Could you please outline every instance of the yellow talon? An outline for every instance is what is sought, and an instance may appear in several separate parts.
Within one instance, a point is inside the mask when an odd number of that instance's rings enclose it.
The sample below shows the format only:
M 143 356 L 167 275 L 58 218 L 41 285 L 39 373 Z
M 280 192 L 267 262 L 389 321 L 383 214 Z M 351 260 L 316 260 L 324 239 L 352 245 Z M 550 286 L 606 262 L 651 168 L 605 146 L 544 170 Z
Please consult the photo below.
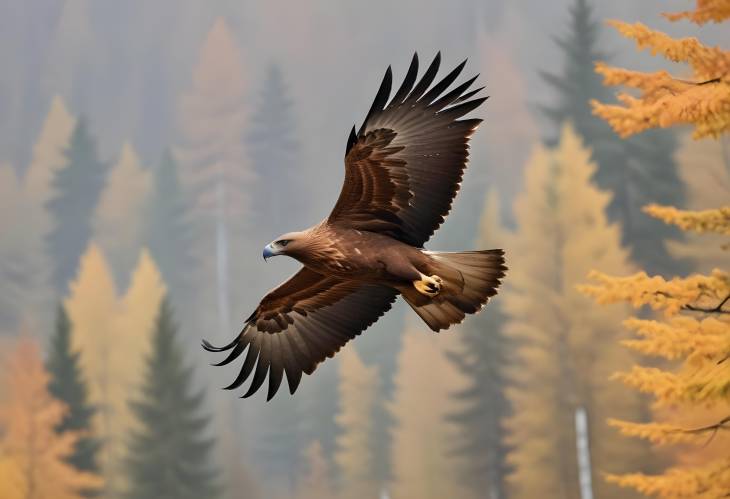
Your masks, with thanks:
M 419 280 L 413 281 L 414 286 L 420 293 L 430 297 L 433 297 L 439 294 L 443 283 L 443 281 L 440 277 L 436 275 L 428 276 L 421 274 L 421 279 Z

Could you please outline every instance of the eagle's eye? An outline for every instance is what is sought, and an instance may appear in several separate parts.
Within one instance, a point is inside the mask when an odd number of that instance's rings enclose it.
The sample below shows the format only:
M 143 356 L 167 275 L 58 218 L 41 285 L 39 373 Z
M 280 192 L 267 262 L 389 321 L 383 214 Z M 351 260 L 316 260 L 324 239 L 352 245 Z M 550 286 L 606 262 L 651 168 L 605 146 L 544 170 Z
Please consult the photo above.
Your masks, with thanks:
M 290 240 L 280 240 L 275 242 L 276 245 L 281 247 L 285 247 L 289 244 Z

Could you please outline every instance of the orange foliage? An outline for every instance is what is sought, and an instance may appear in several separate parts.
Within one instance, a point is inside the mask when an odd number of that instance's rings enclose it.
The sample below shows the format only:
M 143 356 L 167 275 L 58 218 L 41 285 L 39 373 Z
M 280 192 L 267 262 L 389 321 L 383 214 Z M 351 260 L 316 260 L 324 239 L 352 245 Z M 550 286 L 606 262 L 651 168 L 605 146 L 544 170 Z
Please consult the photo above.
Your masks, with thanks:
M 52 398 L 48 391 L 49 374 L 45 371 L 37 343 L 27 337 L 23 337 L 4 361 L 0 392 L 3 396 L 0 411 L 0 494 L 3 499 L 78 499 L 82 497 L 79 491 L 100 486 L 102 481 L 95 475 L 77 470 L 64 461 L 70 456 L 80 435 L 76 432 L 56 433 L 55 429 L 62 419 L 66 410 L 65 404 Z

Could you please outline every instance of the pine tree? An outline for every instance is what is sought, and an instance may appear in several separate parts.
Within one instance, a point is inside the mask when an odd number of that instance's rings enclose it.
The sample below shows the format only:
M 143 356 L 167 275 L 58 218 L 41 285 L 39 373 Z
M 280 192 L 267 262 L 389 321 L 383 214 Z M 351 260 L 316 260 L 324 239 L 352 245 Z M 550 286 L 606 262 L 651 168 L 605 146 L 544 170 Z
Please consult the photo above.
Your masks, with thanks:
M 73 453 L 80 436 L 77 432 L 70 430 L 58 431 L 66 412 L 64 404 L 51 396 L 48 390 L 49 375 L 44 369 L 38 344 L 27 336 L 23 336 L 5 359 L 0 374 L 0 391 L 3 395 L 3 403 L 0 407 L 0 427 L 4 429 L 0 437 L 0 474 L 6 474 L 0 482 L 0 489 L 3 499 L 82 499 L 82 491 L 99 487 L 102 483 L 97 476 L 87 471 L 78 470 L 68 463 L 68 459 Z
M 73 453 L 68 457 L 67 462 L 78 470 L 93 473 L 99 473 L 96 457 L 101 443 L 93 436 L 92 421 L 96 409 L 88 402 L 88 389 L 82 375 L 79 357 L 79 353 L 71 350 L 71 325 L 65 309 L 63 305 L 59 305 L 57 314 L 55 335 L 51 338 L 51 347 L 46 366 L 51 378 L 48 387 L 49 391 L 52 396 L 66 405 L 67 411 L 55 431 L 61 433 L 68 431 L 79 432 L 83 435 L 76 441 Z M 84 495 L 88 497 L 95 497 L 96 490 L 89 490 Z
M 94 239 L 107 257 L 112 268 L 117 285 L 121 288 L 126 287 L 128 277 L 142 248 L 144 209 L 151 192 L 151 173 L 140 164 L 138 156 L 131 144 L 125 143 L 122 148 L 119 159 L 110 171 L 108 181 L 100 196 L 99 203 L 93 218 Z
M 505 320 L 498 296 L 490 301 L 489 309 L 466 323 L 460 329 L 462 343 L 459 349 L 449 353 L 448 357 L 469 381 L 466 387 L 452 394 L 461 409 L 449 414 L 448 419 L 457 425 L 460 435 L 452 450 L 455 454 L 468 457 L 464 478 L 477 496 L 498 499 L 507 497 L 505 480 L 511 469 L 505 460 L 509 449 L 504 443 L 502 423 L 510 414 L 510 405 L 506 395 L 505 369 L 509 365 L 511 353 L 510 344 L 503 330 Z M 503 246 L 506 242 L 500 220 L 499 199 L 494 191 L 487 196 L 484 208 L 477 247 L 490 248 Z
M 397 372 L 395 380 L 396 387 L 392 405 L 392 412 L 396 420 L 392 444 L 393 479 L 390 494 L 394 499 L 460 497 L 468 497 L 468 491 L 460 477 L 468 458 L 454 455 L 452 451 L 457 432 L 456 426 L 448 420 L 448 414 L 456 406 L 450 394 L 466 386 L 466 380 L 447 358 L 445 352 L 457 347 L 460 337 L 459 331 L 449 335 L 434 335 L 429 332 L 409 330 L 403 336 L 403 347 L 399 355 Z
M 617 274 L 630 271 L 627 252 L 620 246 L 620 227 L 608 223 L 605 210 L 611 195 L 596 188 L 591 182 L 596 166 L 589 161 L 590 154 L 570 126 L 565 126 L 559 144 L 553 151 L 537 146 L 525 170 L 525 191 L 514 201 L 518 231 L 506 239 L 510 256 L 510 276 L 500 294 L 507 319 L 505 330 L 510 340 L 516 342 L 515 358 L 510 364 L 508 375 L 511 384 L 508 394 L 514 413 L 506 421 L 509 462 L 515 469 L 508 479 L 512 498 L 535 497 L 573 499 L 580 498 L 576 419 L 584 410 L 588 421 L 588 452 L 581 451 L 582 458 L 589 457 L 590 467 L 581 477 L 591 479 L 595 497 L 616 496 L 616 488 L 600 479 L 600 472 L 631 469 L 652 463 L 648 446 L 615 438 L 605 419 L 618 413 L 640 419 L 646 410 L 639 394 L 627 395 L 618 383 L 607 380 L 614 371 L 630 365 L 633 360 L 616 343 L 621 338 L 618 319 L 622 310 L 593 307 L 576 289 L 593 266 L 613 269 Z
M 163 300 L 160 305 L 153 338 L 152 352 L 148 359 L 145 371 L 141 398 L 132 403 L 132 410 L 139 424 L 132 434 L 127 465 L 130 488 L 126 496 L 132 499 L 182 499 L 213 498 L 219 496 L 216 474 L 211 465 L 211 452 L 214 442 L 205 434 L 209 418 L 201 414 L 205 394 L 193 391 L 193 370 L 185 365 L 183 352 L 177 338 L 177 326 L 174 322 L 172 311 L 167 301 Z
M 303 159 L 300 155 L 300 148 L 295 137 L 294 128 L 296 123 L 293 115 L 292 102 L 279 65 L 270 65 L 267 71 L 258 102 L 251 121 L 251 130 L 247 137 L 247 143 L 258 185 L 253 202 L 253 227 L 266 227 L 266 233 L 261 236 L 273 237 L 288 230 L 300 220 L 305 223 L 309 205 L 302 194 L 305 178 L 301 166 Z M 286 203 L 282 203 L 280 196 L 271 196 L 267 186 L 275 185 L 284 177 L 294 188 L 287 192 Z
M 158 264 L 164 281 L 168 283 L 170 300 L 187 309 L 191 307 L 190 296 L 191 287 L 194 283 L 190 275 L 190 270 L 196 266 L 196 261 L 191 250 L 193 243 L 190 208 L 179 183 L 177 162 L 170 151 L 165 150 L 159 165 L 154 172 L 154 190 L 148 201 L 145 214 L 144 242 L 152 257 Z
M 79 260 L 89 241 L 92 233 L 91 218 L 106 180 L 108 165 L 98 160 L 95 139 L 90 135 L 85 117 L 80 117 L 74 129 L 69 146 L 65 153 L 67 162 L 55 175 L 53 181 L 54 194 L 46 205 L 54 219 L 54 225 L 46 240 L 48 253 L 54 262 L 53 266 L 52 279 L 55 289 L 61 293 L 65 292 L 69 282 L 77 272 Z
M 587 0 L 576 0 L 571 9 L 570 31 L 567 36 L 555 38 L 564 53 L 565 61 L 562 75 L 542 71 L 541 76 L 557 91 L 556 105 L 543 107 L 544 113 L 553 123 L 550 143 L 554 143 L 555 137 L 565 122 L 571 122 L 586 144 L 592 151 L 592 158 L 598 165 L 594 179 L 600 189 L 610 191 L 613 195 L 608 207 L 609 220 L 621 224 L 623 245 L 631 249 L 632 260 L 656 273 L 668 273 L 678 267 L 667 251 L 663 240 L 679 238 L 679 232 L 644 214 L 641 209 L 645 204 L 654 202 L 672 204 L 682 203 L 683 195 L 682 184 L 678 177 L 673 157 L 677 143 L 672 132 L 653 130 L 627 141 L 620 140 L 603 120 L 592 114 L 590 101 L 594 99 L 606 102 L 611 100 L 611 93 L 601 84 L 600 77 L 592 70 L 595 62 L 605 59 L 606 55 L 598 49 L 599 25 Z

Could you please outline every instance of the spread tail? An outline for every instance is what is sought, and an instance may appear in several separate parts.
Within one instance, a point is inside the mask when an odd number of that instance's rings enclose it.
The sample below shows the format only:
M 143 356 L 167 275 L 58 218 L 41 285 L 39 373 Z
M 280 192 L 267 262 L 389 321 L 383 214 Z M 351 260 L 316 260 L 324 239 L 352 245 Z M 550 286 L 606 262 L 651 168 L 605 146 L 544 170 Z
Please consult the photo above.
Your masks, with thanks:
M 433 331 L 445 330 L 453 324 L 462 322 L 466 315 L 479 311 L 487 302 L 490 297 L 495 295 L 507 268 L 505 264 L 504 251 L 500 249 L 460 252 L 441 252 L 423 251 L 431 257 L 430 274 L 439 276 L 444 282 L 439 293 L 433 297 L 426 296 L 412 286 L 399 289 L 405 300 Z

